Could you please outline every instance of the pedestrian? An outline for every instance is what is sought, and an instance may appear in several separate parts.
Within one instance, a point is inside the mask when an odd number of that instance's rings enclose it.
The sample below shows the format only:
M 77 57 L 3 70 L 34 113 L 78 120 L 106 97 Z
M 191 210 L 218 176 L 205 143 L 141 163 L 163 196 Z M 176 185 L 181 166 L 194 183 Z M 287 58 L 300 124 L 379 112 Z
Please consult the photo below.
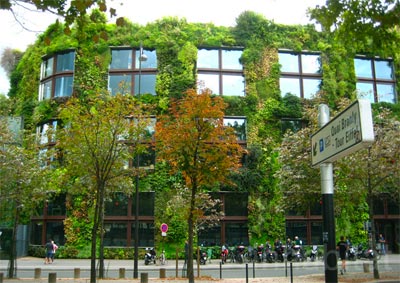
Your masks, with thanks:
M 386 254 L 385 243 L 386 242 L 384 236 L 381 234 L 379 234 L 378 242 L 379 242 L 381 247 L 380 249 L 381 255 L 385 255 Z
M 51 262 L 54 262 L 54 259 L 56 251 L 58 248 L 58 246 L 53 242 L 55 241 L 51 241 L 52 245 L 53 243 L 53 248 L 51 258 Z
M 188 259 L 189 249 L 188 241 L 186 239 L 184 247 L 185 253 L 185 260 L 184 264 L 186 264 Z
M 340 272 L 342 276 L 346 271 L 346 255 L 348 248 L 347 241 L 345 241 L 345 237 L 341 235 L 340 240 L 337 244 L 337 249 L 339 252 L 339 256 L 341 260 L 341 268 Z
M 51 239 L 49 239 L 45 246 L 45 254 L 46 252 L 45 258 L 45 262 L 43 263 L 47 264 L 51 264 L 52 260 L 51 262 L 53 250 L 53 244 Z

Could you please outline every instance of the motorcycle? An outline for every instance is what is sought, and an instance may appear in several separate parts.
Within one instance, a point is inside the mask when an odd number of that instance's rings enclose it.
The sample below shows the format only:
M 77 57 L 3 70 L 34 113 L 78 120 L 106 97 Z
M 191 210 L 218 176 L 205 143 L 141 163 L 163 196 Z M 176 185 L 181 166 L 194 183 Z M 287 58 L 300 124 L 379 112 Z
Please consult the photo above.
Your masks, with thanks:
M 155 248 L 146 248 L 145 259 L 144 257 L 145 262 L 144 260 L 145 265 L 149 265 L 147 264 L 154 262 L 152 263 L 156 264 L 156 253 L 154 249 Z
M 364 249 L 362 244 L 360 244 L 358 245 L 357 254 L 357 258 L 360 259 L 367 259 L 372 260 L 374 257 L 375 256 L 373 250 L 370 248 Z
M 310 260 L 313 262 L 317 259 L 318 255 L 318 247 L 317 245 L 313 245 L 312 248 L 311 252 L 310 253 Z
M 207 253 L 204 251 L 200 251 L 200 264 L 201 264 L 205 265 L 207 261 Z
M 350 246 L 347 252 L 347 259 L 352 261 L 356 261 L 357 256 L 356 255 L 356 251 L 354 247 L 352 246 Z
M 221 252 L 221 260 L 222 264 L 226 263 L 228 256 L 229 251 L 228 250 L 225 246 L 223 246 Z
M 261 245 L 257 247 L 257 262 L 263 262 L 263 257 L 264 249 L 263 245 Z
M 284 262 L 284 246 L 282 244 L 278 244 L 275 248 L 276 260 L 279 261 Z
M 243 245 L 239 245 L 236 250 L 236 259 L 238 263 L 243 263 L 244 261 L 244 255 L 245 247 Z
M 292 254 L 291 252 L 292 258 L 292 260 L 297 262 L 301 262 L 306 260 L 306 259 L 303 253 L 302 247 L 299 245 L 294 245 L 292 248 Z
M 270 244 L 268 242 L 266 245 L 265 252 L 265 256 L 266 260 L 268 263 L 272 263 L 275 262 L 276 258 L 275 260 L 275 255 L 272 253 L 271 248 L 272 248 Z

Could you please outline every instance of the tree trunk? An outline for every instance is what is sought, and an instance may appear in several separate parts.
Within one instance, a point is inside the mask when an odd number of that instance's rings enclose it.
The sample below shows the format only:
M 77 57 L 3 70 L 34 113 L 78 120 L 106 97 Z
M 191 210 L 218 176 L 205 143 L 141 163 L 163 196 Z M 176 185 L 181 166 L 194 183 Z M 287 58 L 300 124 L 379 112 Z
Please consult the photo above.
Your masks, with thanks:
M 99 203 L 99 223 L 100 231 L 99 260 L 99 278 L 104 278 L 104 269 L 105 271 L 104 264 L 104 194 L 104 190 L 105 186 L 101 186 Z
M 195 200 L 196 196 L 197 186 L 196 182 L 194 180 L 192 187 L 192 192 L 190 202 L 190 208 L 188 220 L 188 238 L 189 236 L 188 243 L 188 254 L 187 271 L 188 279 L 189 283 L 195 283 L 194 279 L 193 260 L 193 251 L 194 221 L 194 214 L 193 212 L 195 208 Z
M 9 261 L 8 278 L 14 278 L 14 271 L 16 267 L 15 263 L 16 261 L 16 243 L 17 235 L 18 215 L 18 203 L 16 203 L 15 206 L 15 213 L 13 229 L 12 237 L 12 241 L 11 245 Z

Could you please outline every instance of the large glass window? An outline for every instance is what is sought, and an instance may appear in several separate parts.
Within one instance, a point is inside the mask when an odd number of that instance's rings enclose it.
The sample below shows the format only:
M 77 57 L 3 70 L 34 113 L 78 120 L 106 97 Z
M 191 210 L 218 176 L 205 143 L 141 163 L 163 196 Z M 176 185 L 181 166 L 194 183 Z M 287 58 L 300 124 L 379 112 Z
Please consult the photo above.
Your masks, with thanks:
M 320 55 L 316 53 L 308 53 L 300 52 L 300 53 L 289 51 L 279 51 L 278 55 L 279 57 L 279 63 L 281 67 L 280 87 L 281 95 L 283 96 L 290 94 L 307 99 L 312 99 L 320 90 L 322 82 L 322 69 Z
M 198 87 L 199 91 L 206 89 L 210 89 L 215 94 L 221 94 L 227 96 L 245 96 L 245 85 L 243 73 L 243 67 L 240 61 L 242 50 L 236 49 L 198 49 L 197 68 L 198 76 L 197 74 Z
M 154 210 L 155 196 L 154 192 L 142 192 L 140 193 L 139 194 L 139 216 L 154 216 Z M 132 215 L 134 215 L 136 210 L 136 205 L 135 196 L 133 193 L 132 198 L 132 209 Z
M 354 65 L 357 82 L 356 87 L 359 98 L 368 99 L 371 103 L 380 102 L 385 102 L 394 103 L 397 101 L 397 97 L 395 89 L 395 78 L 393 68 L 393 61 L 373 58 L 358 57 L 354 59 Z
M 224 117 L 224 122 L 223 120 L 224 125 L 230 127 L 234 128 L 238 141 L 246 141 L 246 118 L 240 117 Z
M 67 51 L 47 58 L 43 60 L 41 68 L 41 81 L 39 89 L 39 101 L 56 97 L 68 97 L 72 95 L 73 89 L 73 81 L 74 67 L 75 51 Z
M 123 247 L 127 246 L 127 223 L 121 223 L 117 222 L 111 223 L 105 222 L 104 227 L 105 232 L 104 235 L 104 245 L 107 246 L 118 246 Z
M 225 216 L 247 216 L 248 208 L 247 209 L 248 203 L 248 195 L 245 193 L 228 193 L 224 194 L 225 201 L 224 202 L 224 208 Z
M 122 94 L 129 94 L 133 95 L 144 94 L 150 94 L 155 95 L 157 63 L 156 50 L 143 50 L 143 54 L 146 60 L 139 60 L 140 56 L 140 50 L 132 49 L 115 48 L 111 50 L 111 62 L 109 68 L 109 77 L 108 88 L 111 95 Z
M 154 240 L 155 230 L 154 223 L 152 222 L 139 222 L 139 233 L 138 246 L 141 247 L 154 247 Z M 134 246 L 135 238 L 135 225 L 136 224 L 132 223 L 131 230 L 131 246 Z
M 248 232 L 248 228 L 247 223 L 243 223 L 240 222 L 236 223 L 226 223 L 225 227 L 226 243 L 230 246 L 244 245 L 247 246 L 249 245 Z
M 128 214 L 128 198 L 126 194 L 122 193 L 114 193 L 110 198 L 110 199 L 105 202 L 105 214 L 108 216 L 127 216 Z
M 46 144 L 55 142 L 55 133 L 57 129 L 58 121 L 56 120 L 52 120 L 37 127 L 37 137 L 41 145 L 45 145 Z

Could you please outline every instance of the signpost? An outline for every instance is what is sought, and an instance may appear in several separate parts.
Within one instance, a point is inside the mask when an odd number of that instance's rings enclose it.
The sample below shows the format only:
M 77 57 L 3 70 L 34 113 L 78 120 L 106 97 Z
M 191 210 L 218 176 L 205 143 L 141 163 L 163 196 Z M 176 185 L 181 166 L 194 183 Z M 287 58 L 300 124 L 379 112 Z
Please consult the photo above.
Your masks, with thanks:
M 372 116 L 370 102 L 366 100 L 357 100 L 333 119 L 329 122 L 329 109 L 327 105 L 319 105 L 319 122 L 320 130 L 315 133 L 311 138 L 312 160 L 312 166 L 320 165 L 321 179 L 321 188 L 323 207 L 323 231 L 325 274 L 325 282 L 330 283 L 337 283 L 337 261 L 334 213 L 333 196 L 334 187 L 333 184 L 333 169 L 332 162 L 342 157 L 371 144 L 374 140 Z
M 168 225 L 164 223 L 162 223 L 160 227 L 160 228 L 162 235 L 162 236 L 166 236 L 166 234 L 168 230 Z
M 370 102 L 367 100 L 358 100 L 353 103 L 337 116 L 318 130 L 311 138 L 312 152 L 312 166 L 316 166 L 324 162 L 332 162 L 342 157 L 358 150 L 370 144 L 374 139 L 373 127 Z

